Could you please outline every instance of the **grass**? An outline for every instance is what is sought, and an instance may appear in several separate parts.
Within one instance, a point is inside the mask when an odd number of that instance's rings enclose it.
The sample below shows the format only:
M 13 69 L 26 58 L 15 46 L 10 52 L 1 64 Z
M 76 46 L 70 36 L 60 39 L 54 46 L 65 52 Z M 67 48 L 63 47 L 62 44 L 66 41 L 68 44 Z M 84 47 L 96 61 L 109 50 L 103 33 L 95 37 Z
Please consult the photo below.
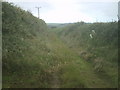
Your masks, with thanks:
M 109 82 L 105 82 L 104 79 L 99 78 L 94 72 L 94 71 L 91 65 L 87 62 L 80 58 L 75 52 L 70 49 L 53 33 L 50 33 L 49 31 L 49 36 L 48 36 L 45 38 L 46 42 L 42 41 L 38 38 L 41 38 L 39 37 L 28 41 L 31 43 L 31 49 L 27 51 L 24 58 L 20 58 L 16 60 L 17 65 L 18 63 L 17 68 L 19 64 L 21 69 L 22 67 L 22 70 L 18 72 L 18 71 L 11 73 L 7 72 L 3 74 L 6 76 L 3 76 L 3 87 L 13 88 L 14 87 L 18 88 L 23 87 L 37 88 L 41 87 L 42 88 L 53 87 L 51 77 L 54 78 L 56 74 L 58 76 L 58 80 L 57 81 L 59 85 L 57 86 L 65 88 L 88 87 L 113 87 Z M 50 50 L 48 56 L 48 51 L 46 50 Z M 40 41 L 45 43 L 37 43 L 40 42 Z
M 117 37 L 117 32 L 118 30 L 116 24 L 117 26 L 117 22 L 111 22 L 109 23 L 101 23 L 85 24 L 76 23 L 62 28 L 58 29 L 51 30 L 51 31 L 56 33 L 63 42 L 64 43 L 73 51 L 81 58 L 89 63 L 93 69 L 96 75 L 102 79 L 111 83 L 111 86 L 116 87 L 117 87 L 118 79 L 118 73 L 117 69 L 118 67 L 117 62 L 118 58 Z M 96 32 L 96 37 L 95 35 L 93 39 L 90 39 L 89 34 L 92 32 L 90 32 L 93 28 Z

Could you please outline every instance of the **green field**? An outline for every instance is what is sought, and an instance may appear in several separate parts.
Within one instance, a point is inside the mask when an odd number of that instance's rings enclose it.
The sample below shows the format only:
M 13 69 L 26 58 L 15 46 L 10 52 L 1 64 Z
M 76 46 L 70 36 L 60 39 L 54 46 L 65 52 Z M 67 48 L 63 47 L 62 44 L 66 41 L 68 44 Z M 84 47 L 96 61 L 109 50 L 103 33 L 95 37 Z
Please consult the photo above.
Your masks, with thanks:
M 2 82 L 3 88 L 117 88 L 118 86 L 118 47 L 118 27 L 117 29 L 118 22 L 98 23 L 89 23 L 79 22 L 71 24 L 60 24 L 47 24 L 41 19 L 34 17 L 30 12 L 22 10 L 22 9 L 11 4 L 3 1 L 2 6 L 2 20 L 3 24 L 2 29 L 2 42 L 3 46 L 2 50 L 2 54 L 3 84 Z M 94 38 L 90 38 L 90 34 L 92 34 Z M 96 32 L 93 34 L 92 29 Z

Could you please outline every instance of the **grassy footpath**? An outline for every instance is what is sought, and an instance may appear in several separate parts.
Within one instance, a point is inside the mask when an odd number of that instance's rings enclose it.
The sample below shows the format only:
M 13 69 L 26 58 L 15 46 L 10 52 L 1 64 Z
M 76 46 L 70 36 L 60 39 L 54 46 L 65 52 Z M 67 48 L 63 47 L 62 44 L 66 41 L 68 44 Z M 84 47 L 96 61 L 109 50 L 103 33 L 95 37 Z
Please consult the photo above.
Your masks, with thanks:
M 7 88 L 13 87 L 17 87 L 15 88 L 22 87 L 29 87 L 33 88 L 38 87 L 36 88 L 43 87 L 45 88 L 50 87 L 63 87 L 67 88 L 67 87 L 71 88 L 80 87 L 94 87 L 92 88 L 99 87 L 113 87 L 110 83 L 100 78 L 95 74 L 93 69 L 90 64 L 83 60 L 73 51 L 68 48 L 65 44 L 60 41 L 54 33 L 52 33 L 48 32 L 50 33 L 45 36 L 47 37 L 42 39 L 38 37 L 37 38 L 31 39 L 28 40 L 31 45 L 31 49 L 27 51 L 24 58 L 20 58 L 18 59 L 16 64 L 21 65 L 21 71 L 12 73 L 10 74 L 9 72 L 5 72 L 5 76 L 3 76 L 3 87 L 9 87 Z
M 99 77 L 95 72 L 91 64 L 84 60 L 80 58 L 78 54 L 71 49 L 66 45 L 61 42 L 58 38 L 56 40 L 54 39 L 58 36 L 55 36 L 55 37 L 52 41 L 52 39 L 50 40 L 52 45 L 51 45 L 54 50 L 54 51 L 57 56 L 58 57 L 62 59 L 60 60 L 64 63 L 58 66 L 60 66 L 58 72 L 60 76 L 58 77 L 60 77 L 61 85 L 60 87 L 114 87 L 113 83 L 109 82 L 110 81 L 106 78 Z M 49 36 L 52 37 L 55 35 L 53 35 Z M 60 61 L 59 59 L 58 63 Z
M 69 48 L 70 50 L 71 48 L 74 53 L 75 51 L 78 56 L 79 54 L 79 57 L 86 61 L 90 64 L 91 64 L 95 72 L 98 76 L 99 77 L 111 83 L 113 87 L 114 86 L 117 87 L 118 83 L 118 61 L 117 63 L 118 57 L 118 38 L 117 33 L 118 35 L 117 22 L 101 23 L 96 23 L 90 24 L 79 22 L 64 27 L 62 28 L 58 28 L 60 27 L 51 30 L 51 31 L 56 33 L 59 37 Z M 92 33 L 93 35 L 93 37 L 94 38 L 90 38 L 90 33 Z M 95 31 L 94 35 L 92 32 L 92 30 L 96 30 Z

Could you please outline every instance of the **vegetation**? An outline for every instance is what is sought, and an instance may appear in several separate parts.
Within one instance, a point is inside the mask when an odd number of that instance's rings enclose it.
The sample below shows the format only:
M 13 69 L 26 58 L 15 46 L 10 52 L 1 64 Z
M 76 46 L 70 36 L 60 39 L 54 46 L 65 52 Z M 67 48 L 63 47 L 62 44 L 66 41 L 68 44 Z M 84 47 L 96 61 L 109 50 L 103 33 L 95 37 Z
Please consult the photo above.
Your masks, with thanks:
M 70 23 L 47 23 L 47 26 L 50 28 L 55 29 L 53 28 L 64 27 L 68 25 L 68 24 L 72 24 Z
M 97 88 L 113 87 L 111 88 L 117 87 L 117 37 L 118 39 L 117 33 L 118 29 L 117 28 L 117 22 L 107 23 L 101 23 L 87 24 L 83 22 L 72 24 L 65 24 L 65 27 L 57 25 L 57 28 L 48 28 L 46 23 L 44 21 L 33 16 L 30 12 L 22 10 L 21 8 L 14 5 L 6 2 L 2 2 L 2 19 L 3 23 L 2 32 L 2 57 L 3 79 L 3 88 L 57 88 L 55 87 L 64 88 Z M 96 34 L 91 39 L 89 35 L 94 28 Z M 111 42 L 108 41 L 111 40 Z
M 2 55 L 3 63 L 3 87 L 10 87 L 10 86 L 12 83 L 12 87 L 20 87 L 24 86 L 24 81 L 27 82 L 32 82 L 32 80 L 36 80 L 36 78 L 31 78 L 31 79 L 27 81 L 26 79 L 30 78 L 31 75 L 37 72 L 34 71 L 38 71 L 38 73 L 42 72 L 36 59 L 33 60 L 32 54 L 38 49 L 37 44 L 36 45 L 35 41 L 39 35 L 39 39 L 40 38 L 38 42 L 41 42 L 40 45 L 41 48 L 45 46 L 41 45 L 44 43 L 44 38 L 43 37 L 45 34 L 47 27 L 44 21 L 39 19 L 35 17 L 29 12 L 27 12 L 18 7 L 16 7 L 9 3 L 3 2 L 2 3 L 2 17 L 3 24 L 2 31 L 2 42 L 3 46 L 2 51 L 3 57 Z M 27 86 L 29 87 L 30 85 L 28 84 Z M 17 85 L 21 85 L 22 86 L 17 86 Z M 41 85 L 42 88 L 42 83 Z M 11 83 L 9 83 L 10 81 Z M 45 82 L 41 82 L 43 83 Z
M 118 70 L 117 72 L 118 64 L 118 31 L 117 22 L 103 23 L 99 23 L 87 24 L 82 22 L 78 22 L 78 23 L 73 24 L 65 27 L 60 30 L 56 30 L 58 31 L 52 30 L 54 31 L 58 34 L 65 44 L 66 43 L 69 47 L 69 48 L 73 49 L 79 56 L 88 62 L 92 65 L 96 74 L 100 75 L 101 78 L 104 78 L 111 81 L 115 85 L 117 85 L 118 75 Z M 90 34 L 92 34 L 92 37 L 90 37 Z

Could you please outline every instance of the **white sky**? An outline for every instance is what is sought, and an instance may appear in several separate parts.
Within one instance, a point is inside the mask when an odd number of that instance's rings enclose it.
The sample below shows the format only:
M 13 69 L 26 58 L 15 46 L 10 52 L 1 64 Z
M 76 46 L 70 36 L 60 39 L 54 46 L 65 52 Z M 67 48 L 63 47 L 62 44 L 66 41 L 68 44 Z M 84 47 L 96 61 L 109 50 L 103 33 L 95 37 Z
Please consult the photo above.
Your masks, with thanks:
M 118 1 L 120 0 L 6 0 L 6 1 L 15 3 L 16 5 L 21 7 L 21 8 L 25 10 L 29 10 L 31 11 L 33 15 L 37 17 L 37 9 L 34 7 L 43 7 L 40 10 L 40 18 L 44 20 L 48 23 L 69 23 L 81 21 L 90 22 L 97 22 L 95 21 L 102 22 L 106 22 L 114 20 L 117 20 L 118 8 Z

